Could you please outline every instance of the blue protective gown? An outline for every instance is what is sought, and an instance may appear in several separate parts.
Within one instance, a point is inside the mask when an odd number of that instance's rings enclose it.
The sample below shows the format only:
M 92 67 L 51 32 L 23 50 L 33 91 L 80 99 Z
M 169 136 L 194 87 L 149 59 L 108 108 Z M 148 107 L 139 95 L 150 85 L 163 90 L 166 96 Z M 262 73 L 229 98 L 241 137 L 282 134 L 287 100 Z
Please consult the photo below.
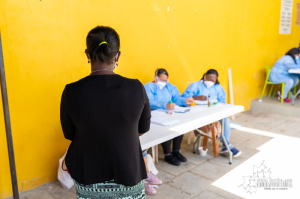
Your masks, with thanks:
M 185 99 L 187 98 L 181 97 L 181 96 L 179 91 L 176 86 L 172 85 L 171 83 L 167 82 L 166 86 L 161 90 L 159 88 L 155 83 L 151 82 L 148 83 L 144 85 L 144 86 L 149 99 L 150 103 L 151 110 L 160 109 L 167 109 L 166 106 L 169 102 L 170 104 L 170 100 L 172 100 L 172 102 L 180 106 L 189 106 L 185 103 Z
M 211 87 L 208 89 L 204 83 L 202 82 L 204 81 L 197 81 L 195 82 L 190 84 L 183 93 L 182 96 L 186 98 L 196 96 L 201 96 L 203 95 L 207 97 L 210 95 L 210 99 L 213 100 L 218 100 L 218 102 L 223 103 L 227 102 L 226 101 L 226 94 L 224 90 L 221 85 L 217 84 L 215 84 Z
M 298 60 L 297 65 L 294 60 L 291 56 L 287 55 L 283 56 L 274 64 L 274 65 L 270 72 L 269 79 L 269 81 L 275 83 L 273 84 L 278 84 L 284 82 L 285 84 L 284 90 L 283 97 L 286 98 L 289 91 L 295 86 L 299 83 L 299 78 L 295 75 L 289 73 L 288 70 L 291 69 L 300 69 L 300 64 Z

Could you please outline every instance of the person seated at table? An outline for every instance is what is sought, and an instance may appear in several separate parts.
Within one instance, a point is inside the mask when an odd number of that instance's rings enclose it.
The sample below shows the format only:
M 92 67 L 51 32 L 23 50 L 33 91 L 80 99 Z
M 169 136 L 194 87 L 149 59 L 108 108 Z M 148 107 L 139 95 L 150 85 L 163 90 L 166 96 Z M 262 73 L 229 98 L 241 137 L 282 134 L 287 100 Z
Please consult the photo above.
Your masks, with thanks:
M 218 77 L 219 76 L 217 71 L 213 69 L 209 69 L 203 76 L 201 80 L 190 84 L 183 93 L 182 97 L 188 98 L 186 97 L 193 97 L 194 100 L 206 101 L 208 96 L 209 94 L 210 96 L 210 100 L 216 100 L 220 103 L 225 103 L 226 101 L 226 94 L 219 82 Z M 224 123 L 222 127 L 224 128 L 224 133 L 225 139 L 229 147 L 233 154 L 233 157 L 237 157 L 241 155 L 242 152 L 237 149 L 230 144 L 229 140 L 231 132 L 230 123 L 230 121 L 228 117 L 224 119 Z M 223 147 L 220 153 L 224 153 L 228 152 L 228 151 L 223 140 L 224 139 L 220 139 L 222 140 Z
M 149 99 L 151 110 L 159 109 L 172 110 L 174 109 L 175 105 L 184 106 L 189 106 L 194 102 L 193 98 L 189 97 L 181 97 L 180 93 L 176 86 L 172 85 L 168 80 L 169 74 L 165 69 L 161 68 L 155 71 L 155 80 L 148 83 L 144 85 L 147 94 Z M 162 143 L 163 151 L 165 155 L 165 161 L 173 165 L 179 166 L 182 162 L 186 162 L 187 160 L 180 152 L 180 146 L 182 141 L 183 135 L 182 135 L 170 140 Z M 173 143 L 172 152 L 171 151 L 171 143 L 173 139 Z
M 278 84 L 283 82 L 285 83 L 283 96 L 281 95 L 281 91 L 278 92 L 279 96 L 278 98 L 280 101 L 282 96 L 284 98 L 284 102 L 289 103 L 292 101 L 287 97 L 289 91 L 299 83 L 299 75 L 293 74 L 291 74 L 287 71 L 290 69 L 299 69 L 300 67 L 299 57 L 300 51 L 298 48 L 293 48 L 290 50 L 275 63 L 270 72 L 269 79 L 269 81 L 275 84 Z

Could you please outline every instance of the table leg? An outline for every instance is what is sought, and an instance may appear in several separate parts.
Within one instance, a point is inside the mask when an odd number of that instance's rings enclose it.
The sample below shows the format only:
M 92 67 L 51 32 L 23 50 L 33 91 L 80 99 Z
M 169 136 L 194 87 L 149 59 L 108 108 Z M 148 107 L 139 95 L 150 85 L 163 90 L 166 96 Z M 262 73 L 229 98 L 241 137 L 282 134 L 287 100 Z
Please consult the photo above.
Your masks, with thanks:
M 155 148 L 156 153 L 155 154 L 156 156 L 155 163 L 158 163 L 158 145 L 156 145 Z
M 188 144 L 189 146 L 191 141 L 192 135 L 192 131 L 188 133 Z
M 299 89 L 292 99 L 292 105 L 294 105 L 294 101 L 296 98 L 299 93 L 300 95 L 300 89 Z
M 227 148 L 229 155 L 229 164 L 233 163 L 232 162 L 232 153 L 230 149 L 230 147 L 229 147 L 224 135 L 224 126 L 223 128 L 224 124 L 224 119 L 222 119 L 222 137 L 224 144 L 225 142 L 225 147 Z
M 156 160 L 155 154 L 156 156 L 155 147 L 156 146 L 153 146 L 151 152 L 152 150 L 152 157 L 154 164 Z
M 198 144 L 197 149 L 199 148 L 201 144 L 201 140 L 203 140 L 203 136 L 201 135 L 199 136 L 199 140 Z
M 203 143 L 203 150 L 205 151 L 207 148 L 208 138 L 205 134 L 204 136 Z M 205 133 L 208 134 L 208 131 L 207 126 L 204 126 L 203 128 Z
M 199 135 L 196 140 L 194 144 L 194 148 L 193 153 L 195 154 L 197 149 L 198 149 L 201 135 Z

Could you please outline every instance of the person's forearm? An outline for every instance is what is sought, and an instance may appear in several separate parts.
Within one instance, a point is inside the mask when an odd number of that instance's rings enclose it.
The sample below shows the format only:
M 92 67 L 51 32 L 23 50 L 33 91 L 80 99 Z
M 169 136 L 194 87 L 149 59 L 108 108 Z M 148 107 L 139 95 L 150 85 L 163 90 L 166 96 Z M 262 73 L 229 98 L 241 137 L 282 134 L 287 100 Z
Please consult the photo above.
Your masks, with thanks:
M 203 99 L 199 96 L 193 96 L 193 99 L 196 100 L 200 100 Z

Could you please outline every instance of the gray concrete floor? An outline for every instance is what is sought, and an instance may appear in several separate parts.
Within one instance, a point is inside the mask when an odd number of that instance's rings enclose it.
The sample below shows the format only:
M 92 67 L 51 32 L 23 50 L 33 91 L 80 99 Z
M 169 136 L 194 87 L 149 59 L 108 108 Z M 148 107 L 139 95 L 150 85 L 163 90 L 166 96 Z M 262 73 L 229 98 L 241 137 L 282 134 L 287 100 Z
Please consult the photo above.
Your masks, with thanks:
M 178 167 L 170 165 L 163 161 L 163 155 L 161 147 L 159 147 L 159 161 L 156 165 L 159 171 L 158 177 L 164 182 L 157 190 L 157 194 L 152 196 L 147 196 L 148 199 L 181 199 L 190 198 L 197 199 L 204 198 L 208 199 L 223 198 L 231 198 L 229 199 L 242 198 L 214 186 L 213 187 L 212 183 L 254 155 L 259 152 L 256 148 L 269 141 L 272 138 L 260 135 L 253 134 L 237 130 L 232 130 L 231 136 L 230 140 L 231 144 L 243 152 L 241 156 L 233 160 L 233 165 L 228 165 L 228 158 L 221 156 L 214 158 L 212 154 L 212 147 L 210 143 L 207 156 L 202 157 L 198 154 L 193 154 L 193 148 L 192 144 L 188 146 L 185 140 L 182 144 L 182 153 L 187 157 L 188 162 Z M 290 136 L 300 138 L 300 131 L 299 127 L 300 118 L 289 117 L 275 114 L 248 111 L 236 116 L 236 118 L 233 122 L 241 124 L 246 127 Z M 76 198 L 76 193 L 74 187 L 69 190 L 63 189 L 59 182 L 55 181 L 44 185 L 37 188 L 20 194 L 22 199 L 72 199 Z
M 262 100 L 262 102 L 259 102 L 259 99 L 251 101 L 251 110 L 253 111 L 262 112 L 279 114 L 289 116 L 300 117 L 300 100 L 298 96 L 295 100 L 294 106 L 293 107 L 292 103 L 285 103 L 285 101 L 282 105 L 281 103 L 278 99 L 278 97 L 273 97 L 267 98 L 269 97 L 264 97 Z

